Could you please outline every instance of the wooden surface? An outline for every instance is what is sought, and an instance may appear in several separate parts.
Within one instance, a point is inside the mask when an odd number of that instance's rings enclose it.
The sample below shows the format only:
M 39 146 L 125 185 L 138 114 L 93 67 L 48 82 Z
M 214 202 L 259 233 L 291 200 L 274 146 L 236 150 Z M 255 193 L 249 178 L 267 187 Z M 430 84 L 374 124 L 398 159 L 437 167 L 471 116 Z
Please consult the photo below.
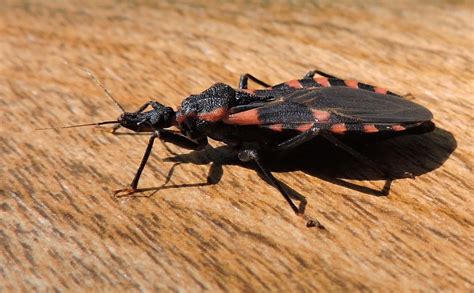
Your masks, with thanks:
M 241 1 L 235 4 L 213 1 L 183 1 L 176 4 L 149 1 L 139 4 L 125 1 L 88 3 L 57 1 L 2 1 L 0 5 L 0 202 L 0 290 L 25 289 L 74 291 L 78 289 L 185 290 L 290 290 L 294 291 L 361 290 L 474 290 L 473 175 L 473 11 L 472 4 L 455 1 L 353 1 L 341 2 L 327 1 L 299 4 L 295 1 Z M 293 215 L 279 193 L 257 176 L 251 165 L 240 165 L 231 160 L 227 149 L 218 143 L 195 153 L 157 143 L 140 186 L 157 188 L 151 197 L 113 199 L 112 192 L 130 183 L 146 145 L 147 136 L 113 135 L 89 128 L 37 132 L 34 128 L 115 119 L 120 112 L 80 70 L 64 65 L 64 61 L 91 69 L 130 111 L 152 98 L 176 108 L 182 99 L 219 81 L 235 85 L 241 73 L 249 72 L 272 84 L 302 76 L 315 67 L 344 78 L 354 78 L 415 96 L 414 100 L 432 109 L 438 127 L 433 133 L 390 140 L 376 146 L 358 147 L 363 153 L 389 168 L 414 172 L 418 178 L 393 181 L 389 197 L 377 196 L 385 183 L 377 174 L 338 151 L 316 144 L 294 154 L 285 163 L 273 162 L 276 177 L 307 199 L 306 215 L 319 219 L 328 230 L 308 229 L 301 220 Z

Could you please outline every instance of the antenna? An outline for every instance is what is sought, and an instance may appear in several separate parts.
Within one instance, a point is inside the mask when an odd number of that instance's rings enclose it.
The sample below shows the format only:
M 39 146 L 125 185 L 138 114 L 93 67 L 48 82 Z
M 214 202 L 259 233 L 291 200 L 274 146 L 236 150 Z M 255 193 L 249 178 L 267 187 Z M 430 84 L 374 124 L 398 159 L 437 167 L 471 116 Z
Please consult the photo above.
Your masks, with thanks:
M 69 62 L 68 61 L 64 61 L 65 64 L 76 68 L 86 73 L 91 79 L 97 85 L 103 89 L 107 97 L 109 97 L 114 103 L 122 112 L 126 112 L 123 106 L 115 99 L 111 93 L 95 76 L 91 71 L 86 68 L 85 68 L 78 66 L 69 64 Z
M 118 121 L 105 121 L 101 122 L 93 123 L 81 124 L 64 126 L 60 126 L 43 128 L 38 128 L 34 130 L 44 130 L 57 129 L 74 128 L 88 126 L 97 126 L 107 124 L 115 124 L 120 122 Z

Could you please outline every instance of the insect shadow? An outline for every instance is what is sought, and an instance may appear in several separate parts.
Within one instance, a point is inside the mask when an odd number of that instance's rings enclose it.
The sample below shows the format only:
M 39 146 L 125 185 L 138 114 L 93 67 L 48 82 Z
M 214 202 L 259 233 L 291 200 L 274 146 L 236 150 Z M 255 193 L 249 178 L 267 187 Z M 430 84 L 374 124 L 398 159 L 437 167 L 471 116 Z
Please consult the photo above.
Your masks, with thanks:
M 392 180 L 388 180 L 376 170 L 365 164 L 355 159 L 349 154 L 338 148 L 323 138 L 316 138 L 299 147 L 283 153 L 278 153 L 263 157 L 263 163 L 273 172 L 284 172 L 301 171 L 307 174 L 338 185 L 360 192 L 375 196 L 382 196 L 388 194 Z M 408 172 L 416 176 L 428 173 L 440 167 L 457 147 L 457 142 L 451 133 L 437 127 L 433 132 L 420 135 L 408 135 L 381 140 L 377 138 L 371 141 L 362 141 L 356 138 L 345 142 L 377 164 L 385 166 L 391 171 L 395 179 L 405 179 L 404 172 Z M 154 191 L 150 194 L 133 196 L 144 197 L 152 196 L 158 191 L 164 189 L 211 185 L 219 183 L 223 175 L 222 165 L 237 165 L 255 169 L 251 163 L 242 163 L 236 157 L 235 151 L 230 146 L 221 146 L 214 148 L 208 145 L 204 150 L 182 154 L 176 154 L 165 145 L 168 151 L 174 155 L 163 160 L 174 163 L 168 173 L 164 183 L 157 187 L 143 188 L 139 191 Z M 210 165 L 206 181 L 196 183 L 168 185 L 176 169 L 180 164 Z M 356 184 L 346 180 L 386 180 L 385 186 L 379 190 Z M 305 197 L 287 185 L 282 183 L 292 197 L 300 202 L 300 211 L 304 212 L 306 202 Z

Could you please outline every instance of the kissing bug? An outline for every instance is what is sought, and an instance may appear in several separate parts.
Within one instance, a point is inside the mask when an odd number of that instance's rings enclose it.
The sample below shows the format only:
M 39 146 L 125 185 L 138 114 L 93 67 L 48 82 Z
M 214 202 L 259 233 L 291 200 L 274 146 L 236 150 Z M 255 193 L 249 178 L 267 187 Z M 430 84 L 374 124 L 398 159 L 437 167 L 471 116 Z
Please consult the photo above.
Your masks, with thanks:
M 276 187 L 297 215 L 301 215 L 300 211 L 290 198 L 288 193 L 261 161 L 262 154 L 269 154 L 294 148 L 318 136 L 325 138 L 360 161 L 383 173 L 390 180 L 394 179 L 390 171 L 377 165 L 341 141 L 339 137 L 352 133 L 366 135 L 398 133 L 423 133 L 433 130 L 432 113 L 426 108 L 388 90 L 352 80 L 344 80 L 320 71 L 309 71 L 303 78 L 289 81 L 272 86 L 249 74 L 241 75 L 238 89 L 223 83 L 217 83 L 199 94 L 190 96 L 184 99 L 176 111 L 156 101 L 148 101 L 135 112 L 126 112 L 123 108 L 104 86 L 89 72 L 90 77 L 97 83 L 122 111 L 117 120 L 61 127 L 65 128 L 92 125 L 113 124 L 112 133 L 121 127 L 137 132 L 147 132 L 151 133 L 143 158 L 129 187 L 115 191 L 116 196 L 128 195 L 139 191 L 138 184 L 156 138 L 190 150 L 202 150 L 208 143 L 208 138 L 223 142 L 235 149 L 238 157 L 242 162 L 253 161 L 263 177 Z M 248 89 L 249 80 L 261 85 L 262 89 Z M 309 220 L 306 225 L 324 227 L 315 220 Z M 405 172 L 403 177 L 413 177 L 411 173 Z M 170 130 L 171 126 L 178 130 Z

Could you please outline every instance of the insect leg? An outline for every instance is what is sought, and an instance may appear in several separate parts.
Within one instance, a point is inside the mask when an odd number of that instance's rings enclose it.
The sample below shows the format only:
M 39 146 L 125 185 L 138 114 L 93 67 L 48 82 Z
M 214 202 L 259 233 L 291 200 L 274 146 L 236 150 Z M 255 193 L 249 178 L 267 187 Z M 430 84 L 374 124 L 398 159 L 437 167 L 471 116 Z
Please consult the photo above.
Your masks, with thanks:
M 145 166 L 150 155 L 151 151 L 153 147 L 154 141 L 157 137 L 161 139 L 166 142 L 170 142 L 184 148 L 196 150 L 202 149 L 207 143 L 207 138 L 202 139 L 198 142 L 196 142 L 191 139 L 184 136 L 168 130 L 159 130 L 161 131 L 156 131 L 151 134 L 148 144 L 140 164 L 132 181 L 129 188 L 121 189 L 114 192 L 114 195 L 118 197 L 132 194 L 138 191 L 137 187 L 143 170 Z
M 274 186 L 278 189 L 290 206 L 293 211 L 296 215 L 301 216 L 307 221 L 306 226 L 311 227 L 317 226 L 323 229 L 325 228 L 317 220 L 309 219 L 304 216 L 293 202 L 290 197 L 287 191 L 283 188 L 281 184 L 271 173 L 267 168 L 262 165 L 259 155 L 257 150 L 253 149 L 245 149 L 240 151 L 238 155 L 239 159 L 243 162 L 254 161 L 260 172 L 264 177 L 268 181 Z
M 293 211 L 297 214 L 299 214 L 299 210 L 293 202 L 287 192 L 281 185 L 276 178 L 272 175 L 270 171 L 268 170 L 261 164 L 259 156 L 257 151 L 252 149 L 246 149 L 239 152 L 238 156 L 241 161 L 246 162 L 253 160 L 256 164 L 259 170 L 269 182 L 270 182 L 278 189 L 290 206 Z
M 121 128 L 121 125 L 119 124 L 117 124 L 113 126 L 108 129 L 110 132 L 110 133 L 115 134 L 116 131 L 120 128 Z
M 203 137 L 196 140 L 194 140 L 175 131 L 167 130 L 164 129 L 159 131 L 159 137 L 162 141 L 171 143 L 178 146 L 183 148 L 197 151 L 203 149 L 208 143 L 207 137 Z
M 335 78 L 340 79 L 334 76 L 318 70 L 314 70 L 312 71 L 307 72 L 303 78 L 305 78 L 312 79 L 316 73 L 317 74 L 327 78 Z
M 250 74 L 246 73 L 246 74 L 241 75 L 239 83 L 239 89 L 247 89 L 248 87 L 248 81 L 249 79 L 258 84 L 265 87 L 271 87 L 271 85 L 270 85 L 265 82 L 264 82 Z
M 154 102 L 155 101 L 149 101 L 147 102 L 138 108 L 134 113 L 139 113 L 143 112 L 146 108 Z
M 137 188 L 140 177 L 143 170 L 146 164 L 152 149 L 154 142 L 155 139 L 159 136 L 158 132 L 153 132 L 150 137 L 149 140 L 148 144 L 142 159 L 138 169 L 131 183 L 129 188 L 120 189 L 120 190 L 115 190 L 114 195 L 118 197 L 123 196 L 129 195 L 134 193 L 137 192 Z
M 332 143 L 336 146 L 345 151 L 361 162 L 383 174 L 388 180 L 393 180 L 400 176 L 395 175 L 389 170 L 382 166 L 378 165 L 374 162 L 357 151 L 344 143 L 332 135 L 324 132 L 319 133 L 326 139 Z M 408 172 L 404 172 L 403 176 L 414 179 L 414 175 Z
M 141 106 L 140 106 L 138 110 L 133 113 L 140 113 L 144 111 L 148 106 L 150 106 L 154 109 L 158 108 L 159 106 L 157 102 L 152 100 L 151 100 L 147 102 Z
M 274 150 L 279 151 L 281 151 L 290 149 L 302 144 L 303 143 L 313 138 L 319 134 L 321 130 L 314 125 L 312 125 L 314 126 L 310 129 L 291 138 L 277 145 L 276 149 Z
M 138 108 L 134 113 L 140 113 L 144 111 L 148 106 L 152 106 L 155 110 L 156 108 L 156 106 L 155 106 L 157 102 L 152 100 L 147 102 Z M 105 130 L 113 134 L 120 128 L 122 127 L 120 126 L 122 125 L 118 124 L 114 126 L 109 128 L 105 128 Z

